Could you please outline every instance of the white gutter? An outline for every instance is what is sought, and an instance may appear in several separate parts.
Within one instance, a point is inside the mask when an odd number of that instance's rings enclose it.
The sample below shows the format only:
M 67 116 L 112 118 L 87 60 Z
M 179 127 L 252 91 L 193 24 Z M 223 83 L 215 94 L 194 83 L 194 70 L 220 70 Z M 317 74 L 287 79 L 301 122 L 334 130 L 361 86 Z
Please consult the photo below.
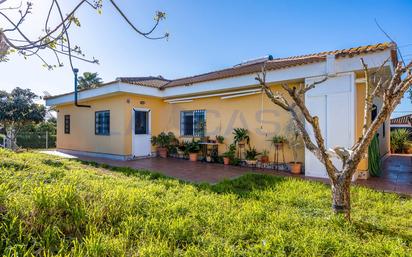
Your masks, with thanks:
M 233 95 L 221 97 L 222 100 L 227 99 L 229 99 L 239 97 L 251 95 L 257 94 L 261 93 L 261 91 L 257 91 L 257 92 L 246 93 Z
M 193 102 L 193 100 L 182 100 L 178 101 L 173 101 L 167 102 L 170 104 L 185 103 L 189 102 Z
M 222 93 L 210 94 L 198 96 L 188 97 L 184 98 L 180 98 L 170 99 L 164 100 L 164 102 L 172 102 L 186 100 L 191 100 L 195 99 L 212 97 L 219 96 L 231 95 L 243 93 L 250 93 L 259 92 L 262 90 L 260 89 L 248 89 L 250 90 L 245 90 L 229 92 Z

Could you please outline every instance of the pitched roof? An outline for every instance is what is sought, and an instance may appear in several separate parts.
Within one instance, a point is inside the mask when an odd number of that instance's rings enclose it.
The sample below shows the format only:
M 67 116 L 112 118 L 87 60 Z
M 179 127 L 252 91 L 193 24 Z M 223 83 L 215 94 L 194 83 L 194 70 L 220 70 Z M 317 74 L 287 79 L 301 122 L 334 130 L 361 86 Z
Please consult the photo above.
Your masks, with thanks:
M 390 120 L 390 124 L 395 125 L 411 125 L 412 127 L 412 114 L 408 114 L 400 117 L 394 118 Z
M 156 77 L 150 76 L 148 77 L 118 77 L 116 80 L 121 82 L 130 84 L 146 86 L 149 87 L 160 88 L 166 84 L 170 82 L 170 80 L 164 79 L 164 78 L 160 76 Z
M 273 60 L 263 59 L 258 62 L 253 62 L 250 64 L 243 64 L 228 68 L 194 76 L 173 80 L 163 86 L 162 88 L 167 88 L 176 86 L 189 85 L 196 83 L 213 80 L 255 73 L 261 71 L 262 65 L 266 61 L 266 70 L 276 70 L 296 66 L 319 62 L 325 61 L 327 55 L 335 55 L 335 58 L 350 57 L 363 54 L 372 53 L 389 49 L 396 49 L 396 45 L 393 43 L 379 43 L 379 44 L 363 46 L 353 48 L 323 52 L 312 54 L 272 59 Z
M 239 64 L 229 68 L 219 70 L 197 75 L 171 80 L 166 79 L 160 76 L 136 77 L 119 77 L 115 81 L 107 83 L 106 84 L 114 83 L 119 81 L 125 83 L 150 87 L 157 88 L 160 90 L 167 88 L 179 86 L 188 86 L 197 83 L 244 75 L 260 72 L 264 62 L 266 62 L 266 70 L 277 70 L 297 66 L 321 62 L 325 61 L 328 55 L 335 55 L 335 58 L 349 57 L 353 57 L 358 55 L 372 53 L 391 49 L 393 61 L 395 64 L 397 60 L 396 51 L 396 44 L 386 42 L 377 44 L 357 47 L 339 50 L 327 51 L 318 53 L 282 58 L 266 58 L 262 58 L 244 63 Z M 64 94 L 44 98 L 49 99 L 64 95 Z

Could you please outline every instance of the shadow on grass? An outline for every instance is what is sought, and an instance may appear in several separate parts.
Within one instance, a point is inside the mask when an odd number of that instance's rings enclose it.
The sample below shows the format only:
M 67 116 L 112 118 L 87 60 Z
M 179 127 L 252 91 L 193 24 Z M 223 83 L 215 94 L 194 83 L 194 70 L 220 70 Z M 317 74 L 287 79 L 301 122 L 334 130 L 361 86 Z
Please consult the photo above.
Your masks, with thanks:
M 67 169 L 67 168 L 63 162 L 58 160 L 48 159 L 44 160 L 43 159 L 42 163 L 49 166 L 59 168 L 63 167 Z
M 16 171 L 21 171 L 29 168 L 30 167 L 27 162 L 14 160 L 1 160 L 0 163 L 0 168 L 7 169 L 12 169 Z
M 77 160 L 76 161 L 84 165 L 92 166 L 93 167 L 106 169 L 112 171 L 121 173 L 127 176 L 131 176 L 140 177 L 151 180 L 156 180 L 171 181 L 169 180 L 177 181 L 181 184 L 189 184 L 194 186 L 200 190 L 204 190 L 220 194 L 228 194 L 226 193 L 234 194 L 242 198 L 246 198 L 250 196 L 252 192 L 264 190 L 270 188 L 275 188 L 278 184 L 286 181 L 286 178 L 277 176 L 252 173 L 248 173 L 236 178 L 224 180 L 215 184 L 211 184 L 206 182 L 198 183 L 190 182 L 167 176 L 155 171 L 137 169 L 128 167 L 120 167 L 112 166 L 91 161 Z
M 116 172 L 118 172 L 124 175 L 129 176 L 143 177 L 150 180 L 176 180 L 176 179 L 164 175 L 158 172 L 146 170 L 132 168 L 130 167 L 123 167 L 111 166 L 106 164 L 102 164 L 97 162 L 92 161 L 88 161 L 76 159 L 77 160 L 72 160 L 78 162 L 84 165 L 91 166 L 97 168 L 101 168 Z
M 237 195 L 239 197 L 243 198 L 247 198 L 251 196 L 251 193 L 256 193 L 256 191 L 262 191 L 270 188 L 274 188 L 281 183 L 285 182 L 287 178 L 272 175 L 268 175 L 253 173 L 248 173 L 241 176 L 231 180 L 224 180 L 216 184 L 212 184 L 204 183 L 196 186 L 201 189 L 206 190 L 220 194 L 224 194 L 228 193 Z
M 409 234 L 402 233 L 401 234 L 399 230 L 393 230 L 385 228 L 379 227 L 375 225 L 368 222 L 362 221 L 355 221 L 351 223 L 356 229 L 356 230 L 359 234 L 366 233 L 370 233 L 384 235 L 392 237 L 397 237 L 401 238 L 404 242 L 407 242 L 409 246 L 410 245 L 412 244 L 412 235 L 407 235 Z

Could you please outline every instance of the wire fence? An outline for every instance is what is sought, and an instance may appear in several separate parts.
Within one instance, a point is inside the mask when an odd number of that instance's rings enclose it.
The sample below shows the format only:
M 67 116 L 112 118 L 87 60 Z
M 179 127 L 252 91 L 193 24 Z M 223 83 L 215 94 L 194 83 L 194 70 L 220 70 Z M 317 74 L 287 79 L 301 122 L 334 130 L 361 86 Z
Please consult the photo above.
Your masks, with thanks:
M 56 134 L 54 134 L 50 133 L 46 131 L 44 132 L 23 132 L 18 134 L 16 138 L 16 142 L 18 147 L 29 149 L 44 149 L 55 148 L 56 146 Z M 0 135 L 0 146 L 3 147 L 8 147 L 10 146 L 10 142 L 6 142 L 8 141 L 4 135 Z

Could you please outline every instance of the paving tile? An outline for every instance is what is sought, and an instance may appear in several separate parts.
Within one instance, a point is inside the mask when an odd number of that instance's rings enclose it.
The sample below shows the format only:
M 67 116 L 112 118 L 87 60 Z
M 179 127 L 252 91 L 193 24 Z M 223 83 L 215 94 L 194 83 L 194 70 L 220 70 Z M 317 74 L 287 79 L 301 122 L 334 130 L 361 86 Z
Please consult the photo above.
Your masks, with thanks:
M 82 160 L 91 161 L 107 164 L 112 166 L 129 167 L 137 169 L 144 169 L 159 172 L 165 175 L 187 181 L 198 183 L 203 182 L 216 183 L 225 179 L 232 179 L 247 173 L 256 173 L 298 178 L 329 183 L 328 179 L 316 178 L 301 175 L 297 175 L 282 171 L 278 171 L 255 168 L 250 168 L 235 166 L 229 166 L 221 164 L 217 164 L 200 162 L 191 162 L 186 160 L 170 158 L 150 158 L 127 161 L 120 161 L 101 158 L 96 158 L 78 155 L 77 157 Z M 393 192 L 412 195 L 412 155 L 392 155 L 386 159 L 382 165 L 382 177 L 372 177 L 367 180 L 357 180 L 355 184 L 372 188 L 380 191 Z

